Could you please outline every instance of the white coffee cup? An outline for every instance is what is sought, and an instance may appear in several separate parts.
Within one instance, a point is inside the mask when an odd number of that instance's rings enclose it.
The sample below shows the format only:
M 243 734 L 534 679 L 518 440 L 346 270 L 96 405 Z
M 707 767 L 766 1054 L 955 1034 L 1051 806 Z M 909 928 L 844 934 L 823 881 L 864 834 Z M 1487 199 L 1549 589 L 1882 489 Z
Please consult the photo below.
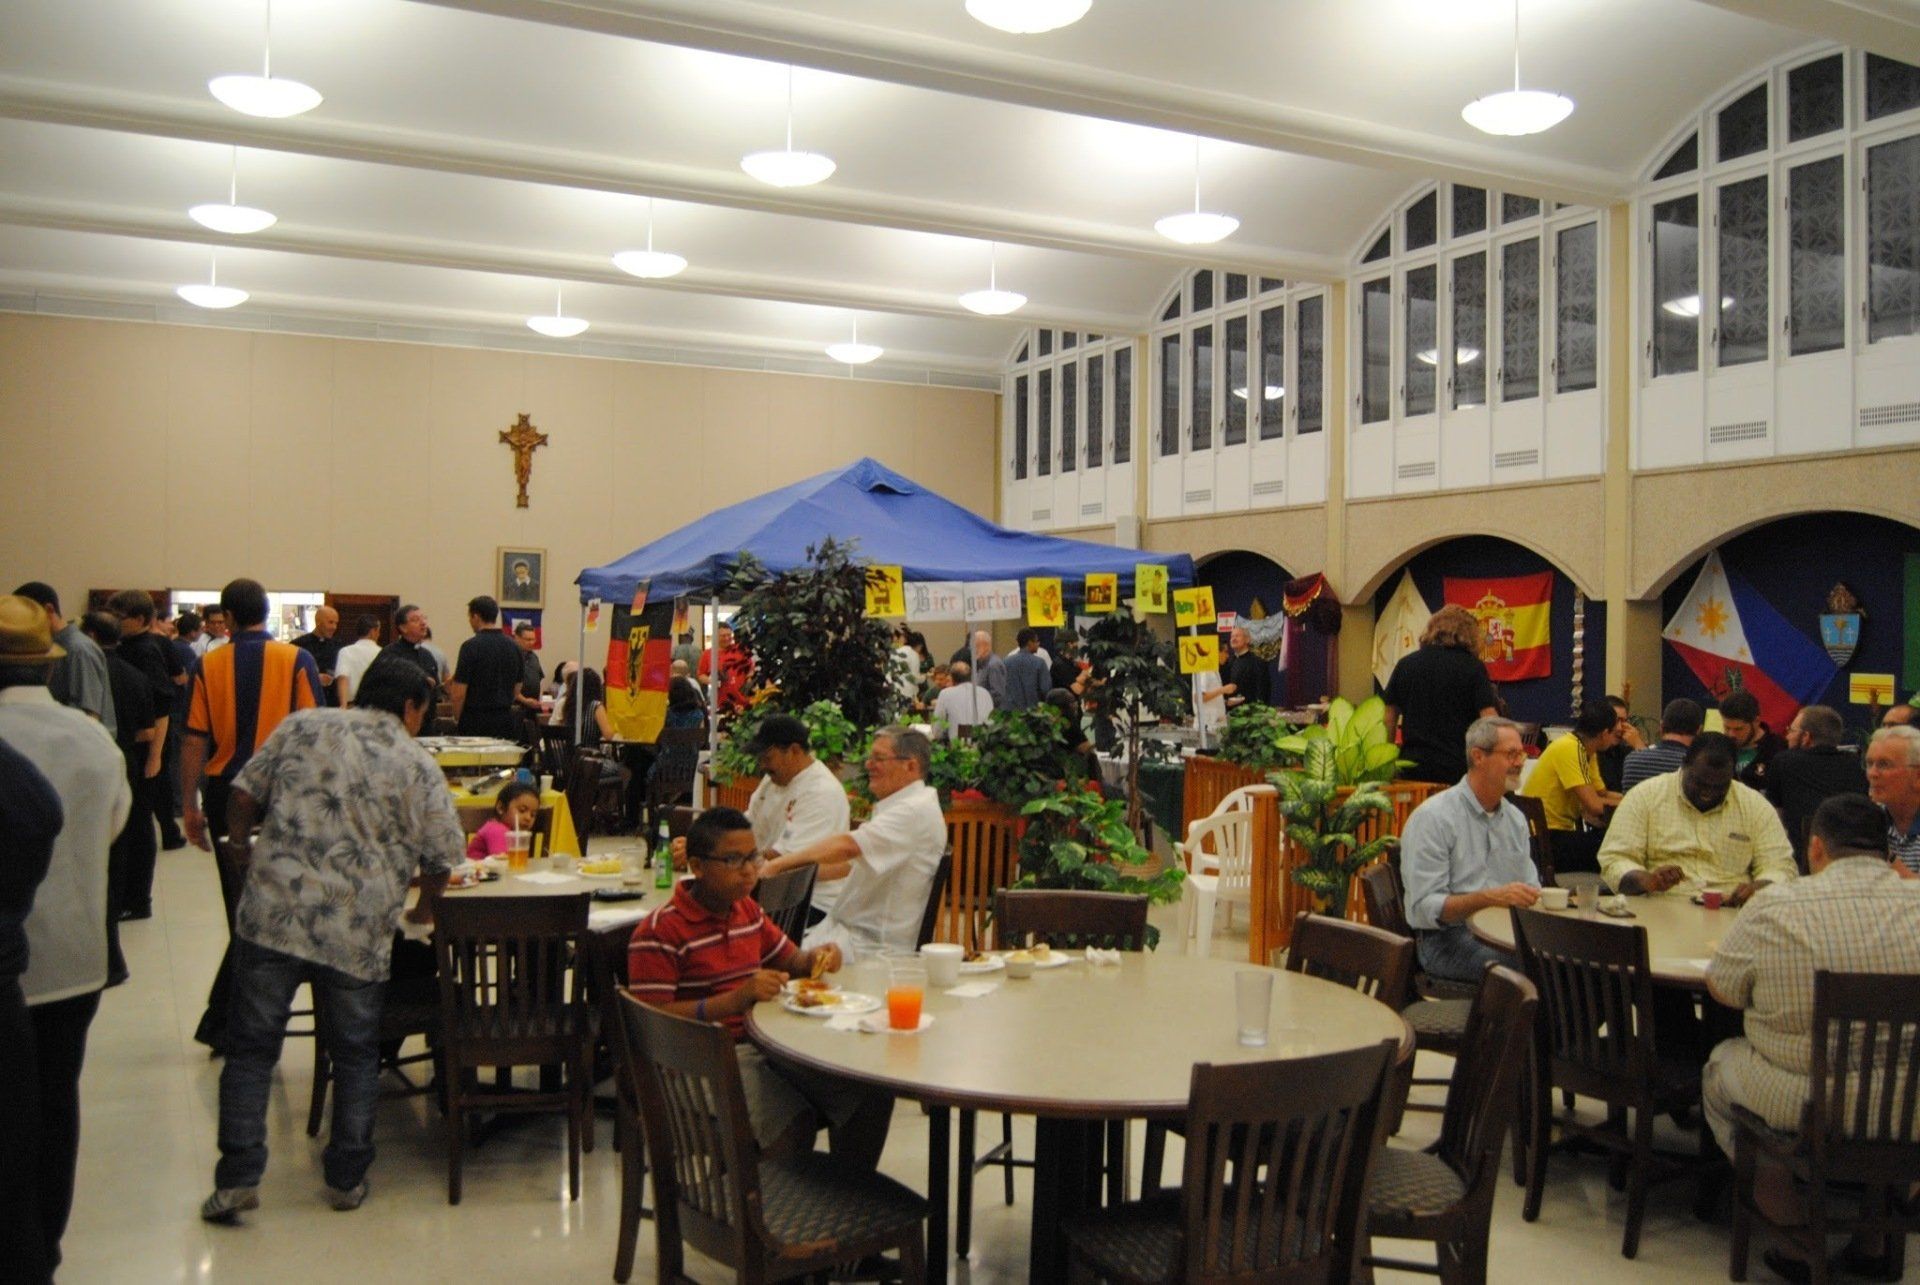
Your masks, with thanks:
M 964 947 L 953 943 L 930 943 L 921 947 L 919 953 L 927 971 L 929 985 L 938 988 L 947 988 L 958 984 L 960 965 L 964 957 Z
M 1570 895 L 1568 889 L 1560 887 L 1542 887 L 1539 893 L 1539 905 L 1542 910 L 1561 911 L 1568 908 Z

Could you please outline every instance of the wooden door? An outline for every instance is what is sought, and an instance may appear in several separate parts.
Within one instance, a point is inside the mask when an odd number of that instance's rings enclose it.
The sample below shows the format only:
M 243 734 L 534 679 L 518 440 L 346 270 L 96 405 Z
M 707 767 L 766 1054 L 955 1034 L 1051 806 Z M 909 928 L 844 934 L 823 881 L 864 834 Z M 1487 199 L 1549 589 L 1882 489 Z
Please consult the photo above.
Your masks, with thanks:
M 401 602 L 397 595 L 339 593 L 328 591 L 324 597 L 325 604 L 334 607 L 341 615 L 339 636 L 345 643 L 358 642 L 359 636 L 355 630 L 355 622 L 361 615 L 372 614 L 379 622 L 378 641 L 383 647 L 393 640 L 393 617 Z

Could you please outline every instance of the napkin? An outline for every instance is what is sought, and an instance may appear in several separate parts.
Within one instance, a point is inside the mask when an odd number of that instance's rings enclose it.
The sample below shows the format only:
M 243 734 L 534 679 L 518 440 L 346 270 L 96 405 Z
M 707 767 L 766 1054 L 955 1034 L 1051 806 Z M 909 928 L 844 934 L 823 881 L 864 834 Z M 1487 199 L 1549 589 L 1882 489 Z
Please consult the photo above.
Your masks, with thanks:
M 517 878 L 527 883 L 548 884 L 565 884 L 573 882 L 574 876 L 546 871 L 521 874 Z
M 1088 963 L 1095 966 L 1119 966 L 1122 960 L 1120 951 L 1089 947 L 1083 952 Z
M 896 1030 L 890 1026 L 888 1013 L 881 1011 L 858 1017 L 852 1019 L 859 1030 L 866 1033 L 881 1034 L 915 1034 L 928 1028 L 935 1022 L 932 1015 L 923 1013 L 920 1017 L 918 1026 L 912 1031 Z
M 826 1019 L 826 1028 L 835 1031 L 856 1031 L 860 1029 L 860 1019 L 857 1015 L 843 1014 Z
M 950 996 L 964 998 L 973 998 L 985 996 L 997 988 L 997 983 L 975 982 L 969 982 L 946 989 L 944 993 Z

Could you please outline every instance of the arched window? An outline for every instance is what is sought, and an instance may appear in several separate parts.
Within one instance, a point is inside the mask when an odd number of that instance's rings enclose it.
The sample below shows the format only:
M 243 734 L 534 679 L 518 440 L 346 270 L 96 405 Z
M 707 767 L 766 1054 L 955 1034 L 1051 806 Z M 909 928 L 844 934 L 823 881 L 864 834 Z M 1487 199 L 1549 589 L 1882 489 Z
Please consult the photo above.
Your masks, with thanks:
M 1104 525 L 1133 514 L 1134 337 L 1042 328 L 1024 332 L 1014 346 L 1004 379 L 1002 436 L 1003 486 L 1002 520 L 1006 525 L 1035 530 Z

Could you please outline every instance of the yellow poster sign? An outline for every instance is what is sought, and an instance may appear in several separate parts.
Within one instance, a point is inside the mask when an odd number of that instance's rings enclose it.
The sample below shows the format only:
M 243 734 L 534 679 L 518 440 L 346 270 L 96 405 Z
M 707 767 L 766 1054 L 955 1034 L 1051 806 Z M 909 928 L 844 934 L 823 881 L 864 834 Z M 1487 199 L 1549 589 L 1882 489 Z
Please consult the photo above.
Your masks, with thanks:
M 870 617 L 903 617 L 906 613 L 905 594 L 902 569 L 899 565 L 889 566 L 868 566 L 866 573 L 866 599 L 865 614 Z
M 1114 573 L 1092 573 L 1085 578 L 1084 610 L 1087 615 L 1115 612 L 1118 599 L 1118 575 Z
M 1193 588 L 1174 591 L 1173 601 L 1176 628 L 1194 626 L 1212 626 L 1216 618 L 1212 586 L 1198 586 Z
M 1894 702 L 1895 678 L 1892 673 L 1877 674 L 1873 673 L 1850 673 L 1849 678 L 1850 702 L 1854 704 L 1889 706 Z
M 1168 612 L 1168 571 L 1166 567 L 1154 564 L 1136 564 L 1134 605 L 1138 612 L 1158 614 Z
M 1055 577 L 1030 577 L 1026 579 L 1027 617 L 1029 625 L 1035 627 L 1056 627 L 1064 624 L 1065 620 L 1062 579 Z
M 1178 638 L 1179 672 L 1183 674 L 1217 671 L 1219 667 L 1219 640 L 1217 634 L 1203 633 L 1196 635 L 1183 635 Z

